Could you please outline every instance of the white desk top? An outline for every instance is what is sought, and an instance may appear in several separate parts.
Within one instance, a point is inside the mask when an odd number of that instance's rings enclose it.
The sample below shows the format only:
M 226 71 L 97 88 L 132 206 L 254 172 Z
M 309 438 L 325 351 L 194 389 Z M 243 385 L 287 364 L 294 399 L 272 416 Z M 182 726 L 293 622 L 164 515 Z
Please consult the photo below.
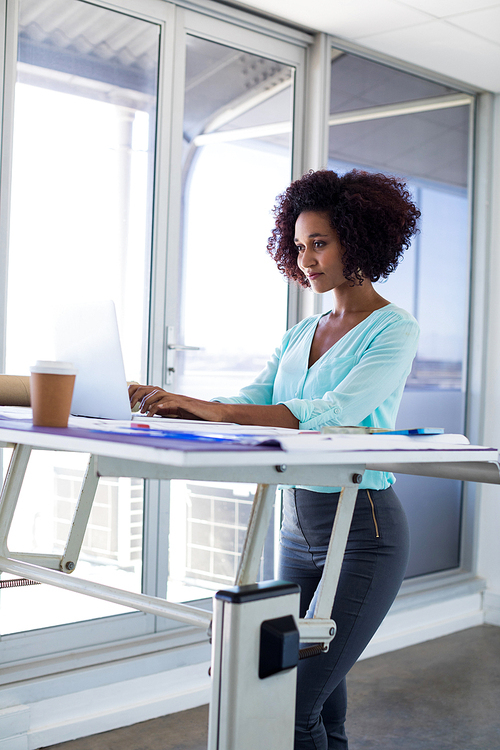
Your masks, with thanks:
M 464 436 L 448 435 L 427 436 L 363 435 L 352 434 L 340 435 L 323 435 L 316 433 L 270 428 L 256 428 L 244 426 L 161 420 L 161 426 L 173 431 L 214 432 L 221 434 L 251 434 L 257 437 L 277 439 L 284 450 L 253 449 L 232 451 L 227 449 L 195 450 L 187 443 L 187 450 L 157 447 L 144 432 L 137 431 L 137 437 L 116 435 L 108 431 L 113 425 L 111 421 L 79 418 L 70 418 L 69 431 L 32 428 L 30 420 L 31 410 L 0 407 L 0 414 L 10 418 L 0 422 L 0 441 L 3 445 L 22 444 L 41 449 L 89 453 L 117 459 L 180 467 L 200 467 L 273 466 L 277 464 L 298 465 L 350 465 L 369 464 L 371 468 L 400 464 L 490 462 L 498 462 L 498 449 L 470 445 Z

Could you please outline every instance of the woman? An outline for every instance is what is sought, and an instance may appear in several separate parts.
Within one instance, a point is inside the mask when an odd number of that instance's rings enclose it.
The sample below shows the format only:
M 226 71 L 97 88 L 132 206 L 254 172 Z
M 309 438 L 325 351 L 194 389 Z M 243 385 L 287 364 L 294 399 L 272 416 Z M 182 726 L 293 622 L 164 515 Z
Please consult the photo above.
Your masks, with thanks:
M 141 402 L 141 411 L 150 414 L 173 415 L 216 421 L 318 430 L 327 425 L 361 425 L 393 429 L 401 397 L 416 352 L 419 328 L 412 316 L 383 298 L 374 288 L 372 283 L 394 271 L 417 228 L 419 214 L 404 184 L 392 177 L 353 170 L 343 176 L 324 170 L 303 175 L 280 196 L 274 211 L 276 223 L 267 248 L 283 274 L 318 293 L 333 292 L 332 312 L 307 318 L 287 332 L 263 372 L 236 397 L 207 402 L 144 386 L 131 386 L 131 405 Z M 392 488 L 394 477 L 386 472 L 366 471 L 359 491 L 333 611 L 337 632 L 329 651 L 299 662 L 295 749 L 328 750 L 348 748 L 344 726 L 346 715 L 346 674 L 367 645 L 389 609 L 403 580 L 408 557 L 408 530 L 405 515 Z M 315 486 L 284 489 L 279 577 L 301 585 L 301 617 L 313 611 L 315 595 L 322 573 L 340 489 Z

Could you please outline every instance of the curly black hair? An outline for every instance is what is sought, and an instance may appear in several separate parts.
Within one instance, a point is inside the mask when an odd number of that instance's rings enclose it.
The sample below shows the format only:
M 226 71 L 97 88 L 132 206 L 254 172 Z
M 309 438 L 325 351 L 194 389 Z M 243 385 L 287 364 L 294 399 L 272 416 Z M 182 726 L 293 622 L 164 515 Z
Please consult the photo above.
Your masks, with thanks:
M 357 170 L 353 170 L 340 176 L 331 170 L 310 171 L 292 183 L 278 198 L 274 209 L 275 227 L 268 241 L 267 250 L 277 264 L 278 269 L 288 278 L 296 281 L 304 287 L 310 287 L 309 282 L 297 265 L 297 249 L 294 241 L 296 220 L 301 213 L 307 211 L 327 212 L 333 229 L 337 232 L 343 251 L 344 277 L 354 284 L 362 284 L 364 277 L 373 282 L 386 277 L 395 270 L 410 242 L 411 238 L 418 230 L 417 224 L 420 214 L 404 182 L 395 177 Z

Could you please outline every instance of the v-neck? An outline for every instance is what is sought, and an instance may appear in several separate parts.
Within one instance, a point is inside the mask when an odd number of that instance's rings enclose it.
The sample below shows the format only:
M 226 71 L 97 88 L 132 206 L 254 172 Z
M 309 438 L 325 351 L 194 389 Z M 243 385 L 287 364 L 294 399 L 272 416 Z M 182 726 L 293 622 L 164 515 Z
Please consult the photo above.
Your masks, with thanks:
M 350 334 L 364 324 L 376 313 L 382 310 L 385 310 L 394 304 L 392 302 L 373 311 L 361 321 L 343 334 L 337 341 L 309 366 L 312 345 L 317 328 L 321 319 L 330 314 L 331 310 L 319 316 L 318 317 L 315 324 L 312 328 L 312 333 L 309 344 L 307 362 L 307 372 L 311 371 L 314 366 L 319 362 L 328 354 Z

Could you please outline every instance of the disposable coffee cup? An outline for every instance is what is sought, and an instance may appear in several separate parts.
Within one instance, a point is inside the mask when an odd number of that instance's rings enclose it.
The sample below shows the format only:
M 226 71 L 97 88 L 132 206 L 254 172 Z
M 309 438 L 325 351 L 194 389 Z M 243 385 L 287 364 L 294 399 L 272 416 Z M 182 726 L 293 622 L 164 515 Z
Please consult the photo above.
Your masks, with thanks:
M 31 402 L 33 413 L 33 426 L 67 427 L 71 405 L 76 374 L 76 370 L 71 362 L 38 360 L 35 366 L 30 368 L 30 382 Z

